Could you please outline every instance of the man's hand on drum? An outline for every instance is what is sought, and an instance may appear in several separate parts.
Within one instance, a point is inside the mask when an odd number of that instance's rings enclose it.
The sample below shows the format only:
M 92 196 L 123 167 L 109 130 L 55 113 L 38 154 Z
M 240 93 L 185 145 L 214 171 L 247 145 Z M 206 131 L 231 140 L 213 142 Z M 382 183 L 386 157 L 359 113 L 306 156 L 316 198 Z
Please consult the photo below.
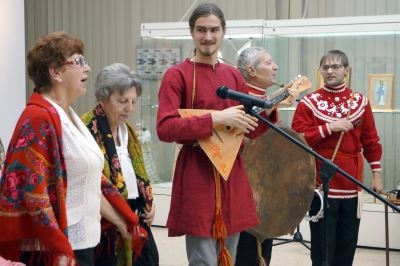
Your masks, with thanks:
M 213 124 L 215 126 L 225 125 L 228 129 L 230 128 L 236 128 L 245 133 L 250 133 L 250 131 L 254 131 L 258 124 L 258 119 L 248 114 L 244 110 L 244 105 L 237 105 L 239 106 L 234 106 L 220 111 L 216 111 L 211 113 Z

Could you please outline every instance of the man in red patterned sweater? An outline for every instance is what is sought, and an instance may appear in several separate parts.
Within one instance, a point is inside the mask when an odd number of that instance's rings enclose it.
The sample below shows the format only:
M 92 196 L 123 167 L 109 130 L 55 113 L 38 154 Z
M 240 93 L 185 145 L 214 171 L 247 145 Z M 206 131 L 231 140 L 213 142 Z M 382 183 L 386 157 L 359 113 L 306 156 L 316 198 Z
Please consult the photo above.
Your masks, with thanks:
M 371 107 L 367 97 L 346 87 L 344 80 L 349 73 L 349 62 L 347 57 L 341 50 L 331 50 L 320 59 L 320 70 L 324 80 L 325 86 L 305 96 L 298 104 L 292 122 L 292 128 L 298 132 L 304 134 L 307 143 L 318 153 L 324 157 L 330 159 L 343 170 L 358 180 L 362 182 L 363 159 L 362 154 L 370 165 L 372 173 L 371 188 L 378 192 L 383 189 L 381 161 L 382 149 L 377 132 Z M 360 188 L 341 174 L 336 173 L 329 182 L 328 208 L 324 215 L 327 223 L 327 253 L 328 265 L 335 266 L 352 266 L 357 243 L 360 220 L 358 213 L 359 208 L 358 199 Z M 313 266 L 321 265 L 324 260 L 322 237 L 324 233 L 323 221 L 310 222 L 311 236 L 311 257 Z M 322 163 L 317 159 L 317 186 L 321 186 L 322 181 L 319 175 L 319 171 Z M 317 203 L 315 198 L 310 208 L 310 213 L 317 212 Z

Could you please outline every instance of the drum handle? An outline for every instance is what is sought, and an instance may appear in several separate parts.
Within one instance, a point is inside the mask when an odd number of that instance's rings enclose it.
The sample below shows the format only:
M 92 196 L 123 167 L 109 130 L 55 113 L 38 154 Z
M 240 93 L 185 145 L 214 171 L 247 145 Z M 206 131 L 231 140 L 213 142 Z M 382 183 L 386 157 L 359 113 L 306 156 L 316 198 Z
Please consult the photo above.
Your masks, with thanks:
M 341 144 L 343 137 L 343 136 L 345 132 L 343 131 L 341 131 L 341 134 L 337 143 L 333 154 L 331 160 L 333 162 L 335 158 Z M 353 101 L 353 92 L 352 91 L 350 98 L 349 105 L 350 107 Z M 347 118 L 349 118 L 351 111 L 350 113 L 350 109 L 349 107 L 349 112 L 347 114 Z
M 333 162 L 335 158 L 341 144 L 343 138 L 344 132 L 345 131 L 341 131 L 341 133 L 339 139 L 337 143 L 333 154 L 331 160 Z

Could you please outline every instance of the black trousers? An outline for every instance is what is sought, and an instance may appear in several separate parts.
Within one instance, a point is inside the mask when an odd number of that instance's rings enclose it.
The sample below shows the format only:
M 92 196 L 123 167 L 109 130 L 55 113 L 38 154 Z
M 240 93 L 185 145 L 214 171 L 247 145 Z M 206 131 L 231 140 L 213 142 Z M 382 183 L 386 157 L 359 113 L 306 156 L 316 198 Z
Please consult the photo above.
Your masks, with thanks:
M 242 231 L 240 234 L 237 250 L 235 266 L 259 266 L 259 260 L 257 252 L 257 240 L 252 234 Z M 262 251 L 262 255 L 267 265 L 271 264 L 270 263 L 272 250 L 273 239 L 267 239 L 262 242 L 261 247 Z
M 74 250 L 75 255 L 78 261 L 78 265 L 81 266 L 94 266 L 94 254 L 95 248 L 88 248 L 90 249 L 78 250 Z
M 357 245 L 360 221 L 357 217 L 357 212 L 358 198 L 353 198 L 351 199 L 328 199 L 328 209 L 324 215 L 324 219 L 321 219 L 317 222 L 310 222 L 311 238 L 311 252 L 312 266 L 320 266 L 325 259 L 323 256 L 324 243 L 322 242 L 324 231 L 323 221 L 327 220 L 327 248 L 325 247 L 328 257 L 328 266 L 351 266 L 353 263 L 354 256 Z M 320 200 L 315 196 L 311 205 L 310 212 L 311 215 L 315 214 L 320 209 Z

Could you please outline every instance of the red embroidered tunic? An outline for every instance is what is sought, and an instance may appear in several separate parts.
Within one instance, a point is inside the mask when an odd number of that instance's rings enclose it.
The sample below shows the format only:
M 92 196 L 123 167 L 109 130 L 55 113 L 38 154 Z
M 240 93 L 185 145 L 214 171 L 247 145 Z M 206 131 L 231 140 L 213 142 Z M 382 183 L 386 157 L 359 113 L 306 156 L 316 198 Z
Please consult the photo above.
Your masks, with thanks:
M 171 205 L 167 223 L 169 230 L 169 236 L 177 236 L 185 234 L 203 237 L 211 237 L 211 229 L 215 215 L 215 189 L 212 164 L 202 149 L 195 145 L 197 139 L 209 138 L 213 133 L 212 120 L 210 114 L 182 119 L 179 115 L 177 109 L 185 108 L 220 110 L 240 104 L 236 101 L 218 98 L 216 94 L 217 88 L 223 85 L 247 94 L 247 87 L 240 73 L 233 67 L 219 62 L 213 66 L 205 64 L 197 63 L 195 67 L 196 74 L 195 95 L 192 107 L 192 97 L 194 65 L 188 58 L 185 61 L 167 70 L 161 84 L 159 94 L 159 107 L 157 119 L 157 132 L 160 140 L 168 142 L 175 142 L 183 144 L 177 159 L 173 181 Z M 252 192 L 243 163 L 242 158 L 238 155 L 235 161 L 231 172 L 228 181 L 221 180 L 222 213 L 228 236 L 254 226 L 259 223 L 255 208 Z M 265 131 L 267 127 L 260 122 L 258 128 L 249 137 L 253 138 Z M 275 121 L 275 117 L 271 116 L 270 119 Z
M 373 172 L 381 170 L 380 160 L 382 155 L 382 147 L 379 141 L 371 107 L 368 101 L 367 97 L 357 92 L 353 93 L 350 89 L 343 86 L 335 89 L 329 89 L 325 87 L 307 95 L 299 103 L 295 112 L 292 123 L 292 128 L 298 132 L 303 133 L 308 144 L 318 153 L 327 158 L 331 159 L 341 133 L 339 132 L 331 132 L 328 123 L 347 117 L 354 124 L 354 129 L 344 134 L 338 153 L 334 160 L 334 163 L 361 182 L 363 181 L 362 174 L 362 160 L 361 151 L 369 164 Z M 329 183 L 330 190 L 329 195 L 330 198 L 348 198 L 357 197 L 357 186 L 345 177 L 338 173 L 336 173 Z M 319 173 L 321 162 L 317 159 L 317 185 L 322 183 Z

